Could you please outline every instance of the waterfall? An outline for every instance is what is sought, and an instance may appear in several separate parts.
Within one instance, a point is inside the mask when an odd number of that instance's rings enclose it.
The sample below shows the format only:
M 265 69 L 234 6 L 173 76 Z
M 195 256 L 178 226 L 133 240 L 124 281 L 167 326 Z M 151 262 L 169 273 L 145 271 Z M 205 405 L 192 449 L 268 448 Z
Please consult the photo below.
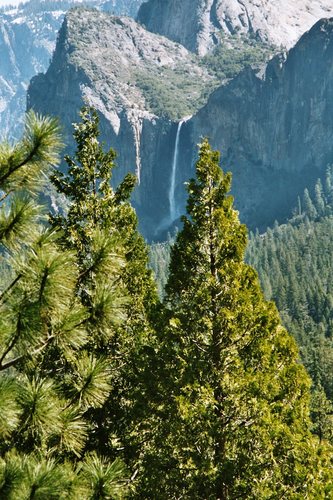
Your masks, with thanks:
M 179 145 L 180 134 L 182 126 L 190 117 L 186 117 L 179 121 L 176 135 L 174 151 L 172 167 L 170 185 L 168 198 L 169 200 L 169 222 L 172 223 L 175 219 L 176 221 L 177 215 L 175 197 L 175 190 L 177 170 L 178 163 Z
M 143 124 L 142 118 L 136 113 L 133 110 L 132 113 L 128 114 L 128 118 L 133 130 L 134 141 L 135 149 L 136 167 L 135 171 L 138 183 L 140 186 L 141 176 L 141 158 L 140 154 L 141 140 Z

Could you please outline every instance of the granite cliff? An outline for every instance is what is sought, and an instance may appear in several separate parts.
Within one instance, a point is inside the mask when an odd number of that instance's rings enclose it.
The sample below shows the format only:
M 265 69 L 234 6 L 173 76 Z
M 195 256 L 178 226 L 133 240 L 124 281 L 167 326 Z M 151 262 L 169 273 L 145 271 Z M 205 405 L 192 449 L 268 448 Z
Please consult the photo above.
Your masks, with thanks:
M 0 64 L 0 135 L 10 134 L 15 135 L 19 126 L 20 118 L 25 110 L 27 86 L 31 77 L 47 68 L 54 46 L 57 32 L 61 24 L 64 12 L 58 11 L 32 11 L 22 8 L 15 8 L 0 13 L 0 49 L 1 53 Z
M 199 64 L 198 58 L 182 46 L 157 35 L 148 32 L 129 17 L 117 17 L 94 10 L 84 9 L 74 9 L 68 13 L 60 31 L 56 48 L 51 64 L 47 72 L 32 79 L 28 93 L 28 106 L 41 113 L 59 116 L 65 132 L 67 144 L 71 144 L 72 123 L 78 120 L 78 111 L 85 101 L 99 110 L 102 140 L 117 150 L 119 168 L 115 173 L 115 182 L 119 181 L 129 170 L 136 173 L 139 185 L 134 194 L 134 202 L 142 222 L 141 226 L 145 234 L 152 237 L 169 224 L 169 209 L 170 169 L 173 162 L 175 133 L 178 125 L 174 121 L 185 115 L 191 115 L 204 103 L 203 95 L 212 82 L 212 77 Z
M 13 8 L 7 7 L 0 10 L 0 137 L 9 134 L 12 138 L 19 133 L 21 126 L 21 119 L 26 107 L 26 91 L 30 80 L 34 75 L 47 70 L 55 47 L 57 34 L 60 28 L 67 10 L 77 4 L 78 0 L 59 0 L 44 2 L 40 0 L 31 0 Z M 102 10 L 135 16 L 142 0 L 86 0 L 85 3 L 91 4 Z
M 177 43 L 147 31 L 132 19 L 116 17 L 90 10 L 74 10 L 68 14 L 62 26 L 53 60 L 46 74 L 34 78 L 29 89 L 28 104 L 39 112 L 59 115 L 63 124 L 68 144 L 71 140 L 71 123 L 78 120 L 78 111 L 84 100 L 96 107 L 101 117 L 102 140 L 116 149 L 119 155 L 116 182 L 128 171 L 136 172 L 139 182 L 134 197 L 143 232 L 149 239 L 158 239 L 175 222 L 184 210 L 185 198 L 184 182 L 192 175 L 197 146 L 202 136 L 208 136 L 214 147 L 222 151 L 224 165 L 234 173 L 233 190 L 242 220 L 252 228 L 265 226 L 288 216 L 305 188 L 311 186 L 333 160 L 333 116 L 331 112 L 333 101 L 333 20 L 321 20 L 288 52 L 275 57 L 260 71 L 247 68 L 235 78 L 219 86 L 208 98 L 203 98 L 215 83 L 196 56 Z
M 212 94 L 207 103 L 190 121 L 183 125 L 179 140 L 178 171 L 178 205 L 184 205 L 185 193 L 181 194 L 180 187 L 192 173 L 193 158 L 189 162 L 189 153 L 195 151 L 195 146 L 201 136 L 208 136 L 214 148 L 222 151 L 223 165 L 233 172 L 233 191 L 242 220 L 252 227 L 264 228 L 276 219 L 283 221 L 297 204 L 297 196 L 302 194 L 305 187 L 311 188 L 318 177 L 324 176 L 327 166 L 333 162 L 333 19 L 320 20 L 288 53 L 273 58 L 262 73 L 247 69 L 226 85 L 219 88 Z
M 138 15 L 138 21 L 144 25 L 149 31 L 162 34 L 175 41 L 181 43 L 190 50 L 203 55 L 220 42 L 221 32 L 225 35 L 245 34 L 270 43 L 279 47 L 289 48 L 294 45 L 303 33 L 312 27 L 320 18 L 333 16 L 333 5 L 332 0 L 209 0 L 148 0 L 141 5 Z

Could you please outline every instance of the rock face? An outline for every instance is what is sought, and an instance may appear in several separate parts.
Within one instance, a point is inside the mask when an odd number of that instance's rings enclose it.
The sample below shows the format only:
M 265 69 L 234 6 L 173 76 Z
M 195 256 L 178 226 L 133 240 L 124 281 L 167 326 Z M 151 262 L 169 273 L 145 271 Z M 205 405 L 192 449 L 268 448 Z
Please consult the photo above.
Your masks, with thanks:
M 44 3 L 38 0 L 31 0 L 15 8 L 6 8 L 0 14 L 0 137 L 6 135 L 15 136 L 20 132 L 22 117 L 26 107 L 26 91 L 30 80 L 34 75 L 47 70 L 54 49 L 57 35 L 63 21 L 66 11 L 77 4 L 76 0 L 57 1 Z M 88 2 L 102 9 L 124 14 L 135 15 L 142 0 L 88 0 Z
M 291 209 L 297 205 L 297 196 L 302 194 L 305 187 L 312 187 L 318 177 L 324 176 L 327 165 L 333 163 L 333 19 L 319 21 L 285 56 L 276 56 L 268 65 L 264 74 L 260 75 L 248 68 L 232 81 L 216 90 L 211 96 L 207 104 L 189 121 L 183 125 L 180 138 L 178 190 L 178 202 L 184 206 L 185 194 L 181 195 L 180 187 L 193 173 L 193 161 L 189 162 L 189 153 L 195 151 L 195 146 L 201 136 L 208 136 L 214 148 L 222 151 L 223 164 L 233 172 L 233 190 L 241 218 L 253 228 L 257 226 L 263 228 L 277 219 L 281 221 L 291 214 Z
M 169 224 L 169 197 L 170 171 L 173 160 L 177 123 L 152 113 L 146 103 L 144 78 L 154 78 L 162 85 L 168 87 L 170 78 L 177 76 L 180 88 L 188 87 L 188 102 L 196 101 L 198 89 L 197 82 L 210 82 L 211 78 L 197 63 L 197 58 L 182 46 L 145 30 L 132 19 L 116 17 L 93 10 L 77 9 L 69 12 L 63 23 L 52 62 L 46 74 L 37 76 L 32 80 L 28 93 L 28 106 L 39 112 L 59 116 L 65 130 L 67 144 L 71 143 L 72 123 L 78 120 L 78 112 L 85 101 L 99 110 L 102 140 L 116 149 L 120 168 L 115 172 L 115 182 L 119 181 L 129 170 L 136 173 L 139 184 L 134 196 L 134 203 L 143 222 L 141 226 L 144 233 L 151 238 Z M 191 79 L 195 82 L 193 90 L 188 86 Z
M 109 12 L 116 15 L 127 15 L 132 17 L 136 17 L 138 10 L 141 5 L 143 0 L 97 0 L 97 5 L 102 11 Z M 86 0 L 83 4 L 87 4 Z
M 14 135 L 18 128 L 19 118 L 25 110 L 25 95 L 30 78 L 47 67 L 54 47 L 56 35 L 62 20 L 63 12 L 41 12 L 37 14 L 29 12 L 24 12 L 19 9 L 13 9 L 0 14 L 0 49 L 1 53 L 0 64 L 0 135 L 9 134 Z
M 252 228 L 262 228 L 278 219 L 281 223 L 297 203 L 297 196 L 302 194 L 305 187 L 311 187 L 333 161 L 333 19 L 320 21 L 286 54 L 274 58 L 262 73 L 248 69 L 212 93 L 207 103 L 189 117 L 176 121 L 152 113 L 147 105 L 143 77 L 156 78 L 168 88 L 170 75 L 178 75 L 180 89 L 192 80 L 209 83 L 209 77 L 198 63 L 196 57 L 181 46 L 149 32 L 129 18 L 119 18 L 89 10 L 80 10 L 69 13 L 62 27 L 52 63 L 46 74 L 33 78 L 28 97 L 29 106 L 40 112 L 60 115 L 70 144 L 71 136 L 71 123 L 78 120 L 78 111 L 84 100 L 98 108 L 101 119 L 102 140 L 116 149 L 119 155 L 116 182 L 128 171 L 136 172 L 140 183 L 134 197 L 144 235 L 150 239 L 160 238 L 184 211 L 185 197 L 184 182 L 193 175 L 193 167 L 201 137 L 208 136 L 213 147 L 222 151 L 224 166 L 233 173 L 233 191 L 242 220 Z M 197 87 L 189 87 L 189 100 L 197 100 Z M 180 105 L 175 97 L 174 108 Z
M 150 31 L 162 34 L 167 37 L 182 44 L 190 50 L 203 55 L 218 43 L 221 31 L 228 35 L 245 33 L 280 47 L 289 48 L 295 44 L 302 34 L 313 26 L 320 18 L 333 16 L 333 0 L 172 0 L 148 0 L 139 8 L 138 19 Z

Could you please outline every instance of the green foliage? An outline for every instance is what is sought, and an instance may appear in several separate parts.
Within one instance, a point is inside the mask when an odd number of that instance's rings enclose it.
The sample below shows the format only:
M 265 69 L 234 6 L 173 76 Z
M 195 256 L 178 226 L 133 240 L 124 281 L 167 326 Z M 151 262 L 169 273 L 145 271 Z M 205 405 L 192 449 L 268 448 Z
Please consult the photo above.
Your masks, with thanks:
M 319 437 L 320 441 L 324 439 L 328 440 L 333 444 L 333 407 L 332 402 L 327 399 L 325 392 L 322 387 L 319 386 L 314 389 L 312 393 L 311 408 L 311 413 L 312 419 L 314 423 L 313 430 Z
M 149 249 L 149 262 L 154 274 L 157 284 L 159 294 L 160 298 L 164 296 L 164 291 L 168 278 L 168 272 L 170 261 L 170 247 L 172 243 L 172 240 L 168 240 L 167 242 L 152 244 Z
M 136 86 L 143 92 L 148 109 L 159 116 L 163 116 L 173 120 L 178 120 L 183 117 L 191 115 L 205 104 L 211 92 L 220 85 L 222 80 L 233 78 L 247 66 L 257 67 L 268 61 L 273 54 L 273 48 L 267 44 L 247 37 L 236 37 L 222 38 L 220 43 L 214 51 L 196 61 L 193 55 L 194 62 L 198 62 L 202 68 L 207 69 L 210 77 L 201 77 L 191 74 L 191 70 L 183 67 L 172 69 L 163 67 L 156 71 L 147 72 L 137 71 L 135 75 Z
M 128 485 L 124 479 L 126 471 L 123 465 L 118 459 L 111 464 L 101 459 L 94 453 L 89 455 L 76 467 L 69 463 L 59 464 L 55 460 L 42 458 L 37 455 L 20 455 L 12 451 L 6 455 L 4 459 L 0 459 L 0 495 L 7 500 L 24 500 L 31 498 L 42 500 L 61 500 L 66 499 L 75 500 L 79 498 L 88 500 L 117 499 L 125 498 Z
M 274 48 L 268 44 L 254 39 L 247 36 L 241 36 L 236 35 L 232 37 L 227 38 L 221 34 L 221 40 L 218 46 L 210 53 L 203 57 L 202 63 L 209 71 L 213 75 L 220 81 L 233 78 L 243 69 L 247 66 L 257 67 L 265 63 L 273 56 Z
M 157 302 L 157 294 L 151 273 L 147 266 L 148 260 L 146 245 L 137 231 L 137 217 L 129 202 L 129 197 L 135 184 L 135 177 L 128 174 L 116 189 L 111 188 L 112 173 L 115 166 L 115 152 L 111 149 L 105 153 L 98 141 L 99 130 L 97 113 L 88 107 L 81 111 L 82 123 L 75 125 L 74 135 L 77 145 L 75 156 L 66 158 L 68 165 L 68 175 L 58 173 L 51 178 L 59 192 L 66 195 L 68 202 L 67 213 L 51 215 L 52 226 L 62 231 L 62 247 L 76 251 L 79 268 L 79 278 L 77 282 L 77 297 L 88 310 L 89 356 L 77 359 L 76 370 L 78 375 L 75 379 L 76 389 L 74 396 L 88 409 L 92 430 L 89 436 L 88 450 L 101 450 L 110 458 L 119 457 L 119 448 L 132 467 L 137 457 L 140 437 L 136 431 L 137 423 L 145 419 L 145 412 L 139 401 L 142 382 L 138 367 L 142 362 L 141 355 L 152 333 L 151 318 Z M 104 379 L 105 369 L 109 373 L 111 389 Z
M 36 193 L 41 187 L 47 175 L 50 171 L 51 166 L 57 163 L 59 151 L 61 144 L 58 128 L 57 121 L 53 119 L 45 118 L 37 118 L 31 110 L 26 116 L 26 120 L 24 134 L 22 139 L 17 145 L 13 146 L 7 143 L 3 143 L 0 147 L 0 182 L 1 190 L 5 192 L 7 196 L 13 192 L 17 192 L 23 189 L 31 193 Z
M 313 381 L 314 401 L 319 399 L 314 396 L 324 393 L 329 402 L 322 404 L 327 410 L 327 423 L 331 418 L 332 411 L 328 405 L 333 399 L 332 373 L 333 365 L 332 322 L 332 276 L 331 235 L 333 231 L 332 204 L 332 168 L 328 168 L 324 184 L 318 181 L 315 186 L 313 198 L 306 189 L 293 218 L 287 224 L 277 225 L 262 235 L 252 236 L 247 253 L 247 259 L 258 271 L 266 297 L 275 301 L 281 314 L 283 322 L 298 343 L 302 360 Z M 323 418 L 318 411 L 318 403 L 316 403 L 317 408 L 312 408 L 316 432 L 323 434 L 321 422 Z M 324 436 L 331 434 L 325 431 Z
M 73 492 L 72 486 L 73 482 L 74 472 L 68 464 L 64 465 L 59 465 L 53 460 L 43 459 L 36 455 L 18 455 L 13 452 L 5 456 L 5 460 L 0 460 L 0 492 L 3 498 L 10 500 L 24 500 L 28 498 L 35 498 L 41 500 L 71 498 L 69 494 Z
M 105 153 L 98 141 L 98 118 L 96 112 L 85 107 L 82 111 L 82 123 L 75 126 L 75 138 L 77 145 L 77 151 L 74 158 L 67 157 L 68 175 L 58 173 L 51 178 L 59 192 L 65 194 L 69 202 L 67 213 L 52 215 L 51 222 L 54 227 L 63 230 L 63 246 L 76 251 L 80 268 L 80 279 L 78 285 L 78 294 L 84 304 L 88 305 L 91 313 L 90 320 L 96 330 L 100 324 L 101 334 L 105 335 L 107 323 L 111 338 L 116 333 L 115 322 L 126 323 L 127 336 L 134 335 L 134 328 L 141 334 L 147 326 L 146 307 L 152 307 L 156 297 L 155 287 L 152 280 L 151 273 L 147 268 L 148 257 L 145 243 L 137 231 L 137 217 L 129 202 L 129 197 L 137 179 L 129 173 L 115 190 L 111 186 L 112 171 L 115 166 L 115 152 L 111 149 Z M 118 295 L 121 301 L 112 300 L 113 294 Z
M 247 239 L 245 227 L 240 224 L 229 194 L 231 177 L 219 170 L 219 154 L 211 150 L 207 140 L 202 143 L 196 169 L 197 177 L 189 182 L 188 214 L 173 246 L 164 306 L 160 306 L 149 269 L 146 245 L 138 233 L 136 216 L 128 200 L 136 180 L 130 175 L 115 189 L 110 186 L 115 156 L 113 150 L 105 152 L 98 141 L 98 117 L 91 108 L 82 109 L 82 122 L 75 126 L 76 155 L 67 158 L 68 174 L 53 174 L 53 182 L 59 192 L 67 197 L 67 211 L 51 215 L 52 228 L 46 227 L 43 211 L 36 201 L 40 180 L 56 160 L 61 142 L 56 122 L 29 114 L 25 136 L 16 146 L 3 145 L 0 157 L 0 247 L 0 497 L 15 500 L 30 498 L 46 499 L 155 498 L 251 498 L 330 498 L 332 494 L 332 451 L 326 440 L 332 440 L 332 410 L 329 380 L 324 375 L 320 355 L 331 361 L 330 273 L 321 282 L 329 301 L 321 305 L 322 293 L 298 291 L 290 254 L 285 253 L 280 269 L 274 252 L 300 239 L 300 247 L 317 290 L 313 265 L 330 266 L 329 254 L 322 251 L 331 221 L 331 174 L 315 187 L 314 202 L 309 194 L 296 215 L 288 230 L 277 226 L 256 242 L 266 250 L 264 278 L 271 296 L 278 292 L 280 302 L 290 308 L 294 292 L 305 308 L 304 296 L 312 306 L 305 314 L 295 307 L 291 323 L 300 318 L 299 328 L 318 323 L 311 342 L 302 344 L 302 355 L 316 384 L 311 403 L 312 425 L 309 418 L 310 381 L 298 359 L 296 344 L 281 325 L 275 306 L 264 299 L 254 270 L 243 262 Z M 156 245 L 151 256 L 161 280 L 167 279 L 160 262 L 168 256 L 168 246 Z M 291 275 L 290 289 L 281 292 L 270 278 L 271 266 L 282 284 L 284 275 Z M 313 233 L 320 240 L 321 250 L 307 256 L 307 246 Z M 134 490 L 121 457 L 126 461 L 137 484 Z M 260 262 L 259 253 L 251 252 L 255 261 Z M 282 307 L 285 320 L 290 310 Z M 309 433 L 311 426 L 318 438 Z M 322 312 L 326 322 L 319 322 Z
M 196 168 L 197 178 L 188 182 L 188 217 L 183 217 L 184 227 L 177 237 L 171 253 L 170 273 L 165 302 L 167 309 L 159 331 L 159 344 L 155 361 L 155 399 L 151 403 L 153 435 L 145 451 L 145 473 L 140 483 L 142 498 L 234 498 L 325 498 L 330 484 L 328 462 L 332 456 L 325 443 L 322 449 L 310 432 L 309 407 L 309 379 L 299 361 L 295 343 L 282 326 L 275 305 L 264 300 L 255 271 L 243 262 L 247 240 L 245 227 L 240 224 L 229 193 L 231 177 L 219 169 L 219 154 L 211 150 L 206 140 L 202 143 Z
M 136 85 L 143 93 L 148 109 L 155 114 L 175 121 L 185 116 L 191 115 L 205 104 L 210 93 L 217 84 L 213 80 L 193 77 L 188 69 L 185 72 L 183 68 L 173 69 L 163 68 L 163 77 L 159 72 L 155 73 L 150 73 L 138 71 L 136 75 Z
M 26 129 L 22 140 L 14 146 L 6 144 L 0 147 L 0 188 L 2 192 L 0 211 L 0 243 L 1 249 L 0 290 L 0 497 L 14 499 L 90 498 L 90 485 L 84 487 L 83 474 L 84 467 L 89 465 L 89 458 L 85 462 L 84 453 L 89 434 L 88 408 L 101 406 L 110 394 L 110 370 L 104 359 L 86 355 L 89 342 L 89 309 L 77 299 L 77 292 L 81 277 L 75 252 L 60 246 L 60 234 L 45 227 L 45 217 L 36 200 L 38 191 L 57 158 L 61 144 L 58 126 L 54 120 L 38 118 L 31 112 L 27 117 Z M 120 472 L 119 462 L 110 463 L 106 481 L 118 483 Z
M 82 477 L 86 484 L 89 491 L 89 499 L 94 500 L 111 499 L 119 499 L 124 498 L 126 482 L 124 482 L 125 471 L 123 463 L 119 460 L 115 460 L 112 464 L 107 463 L 99 458 L 95 453 L 88 456 L 82 468 Z
M 305 189 L 302 202 L 299 208 L 299 214 L 304 220 L 305 216 L 311 220 L 320 220 L 321 218 L 333 215 L 333 166 L 331 165 L 326 168 L 326 174 L 324 184 L 322 183 L 321 179 L 318 179 L 315 185 L 313 194 L 310 197 L 309 191 Z
M 332 426 L 331 418 L 332 412 L 331 405 L 333 390 L 331 374 L 333 367 L 332 324 L 332 292 L 331 288 L 332 278 L 331 274 L 332 262 L 331 256 L 332 212 L 332 167 L 328 167 L 324 182 L 318 180 L 311 197 L 308 190 L 304 191 L 304 196 L 299 200 L 292 219 L 286 224 L 275 226 L 262 235 L 251 235 L 246 257 L 248 262 L 258 270 L 261 283 L 266 299 L 273 300 L 277 304 L 283 323 L 296 340 L 300 350 L 301 357 L 313 382 L 311 411 L 315 432 L 319 434 L 324 432 L 324 436 L 331 440 Z M 155 272 L 159 286 L 162 291 L 167 280 L 169 261 L 169 245 L 165 243 L 151 246 L 151 265 Z M 323 425 L 326 431 L 318 431 Z M 317 401 L 322 400 L 321 407 Z

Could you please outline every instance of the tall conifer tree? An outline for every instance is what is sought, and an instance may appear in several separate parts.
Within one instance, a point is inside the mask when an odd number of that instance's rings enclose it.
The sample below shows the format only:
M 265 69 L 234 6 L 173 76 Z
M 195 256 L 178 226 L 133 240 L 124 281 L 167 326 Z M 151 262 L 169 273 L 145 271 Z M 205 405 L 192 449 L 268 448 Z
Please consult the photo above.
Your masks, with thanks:
M 82 122 L 75 125 L 74 137 L 78 148 L 73 157 L 66 156 L 68 175 L 58 173 L 51 178 L 58 191 L 66 196 L 68 203 L 68 213 L 50 216 L 53 227 L 63 231 L 63 246 L 76 252 L 79 261 L 80 271 L 77 293 L 81 301 L 89 310 L 90 351 L 104 354 L 112 372 L 112 394 L 102 409 L 91 414 L 96 429 L 90 446 L 100 448 L 107 455 L 112 456 L 120 448 L 130 463 L 135 459 L 141 438 L 138 426 L 144 417 L 144 409 L 141 403 L 142 386 L 140 382 L 145 348 L 152 332 L 151 319 L 157 300 L 157 293 L 148 264 L 148 255 L 145 242 L 137 230 L 137 217 L 129 201 L 136 179 L 134 175 L 128 174 L 116 189 L 111 186 L 112 174 L 115 167 L 115 153 L 112 148 L 105 152 L 99 141 L 99 120 L 95 109 L 84 107 L 81 112 Z M 123 296 L 123 300 L 117 304 L 114 300 L 114 295 Z
M 332 489 L 329 468 L 325 469 L 325 460 L 333 457 L 328 453 L 325 459 L 316 439 L 310 434 L 309 407 L 309 379 L 299 361 L 295 343 L 282 326 L 275 305 L 264 300 L 255 271 L 243 261 L 247 241 L 246 228 L 239 221 L 230 194 L 231 175 L 222 172 L 219 166 L 219 152 L 212 151 L 206 139 L 200 147 L 199 159 L 196 165 L 196 178 L 188 183 L 188 216 L 183 218 L 184 226 L 172 248 L 169 280 L 166 289 L 166 306 L 169 310 L 160 339 L 159 356 L 159 371 L 155 372 L 156 390 L 160 395 L 153 421 L 154 435 L 147 449 L 145 465 L 148 471 L 143 477 L 141 488 L 147 498 L 255 499 L 282 498 L 328 498 Z
M 104 360 L 87 353 L 87 310 L 76 298 L 76 288 L 79 276 L 75 255 L 72 251 L 59 249 L 57 233 L 46 228 L 46 217 L 37 201 L 37 195 L 50 170 L 57 161 L 60 145 L 59 129 L 55 120 L 37 117 L 32 113 L 28 113 L 24 137 L 17 145 L 3 144 L 0 148 L 0 187 L 2 191 L 0 213 L 0 244 L 1 248 L 0 293 L 0 497 L 13 500 L 31 498 L 49 499 L 68 498 L 109 498 L 112 494 L 116 499 L 124 490 L 124 468 L 121 462 L 105 463 L 95 452 L 84 457 L 84 450 L 89 428 L 87 416 L 87 408 L 96 408 L 102 405 L 110 393 L 110 374 Z

